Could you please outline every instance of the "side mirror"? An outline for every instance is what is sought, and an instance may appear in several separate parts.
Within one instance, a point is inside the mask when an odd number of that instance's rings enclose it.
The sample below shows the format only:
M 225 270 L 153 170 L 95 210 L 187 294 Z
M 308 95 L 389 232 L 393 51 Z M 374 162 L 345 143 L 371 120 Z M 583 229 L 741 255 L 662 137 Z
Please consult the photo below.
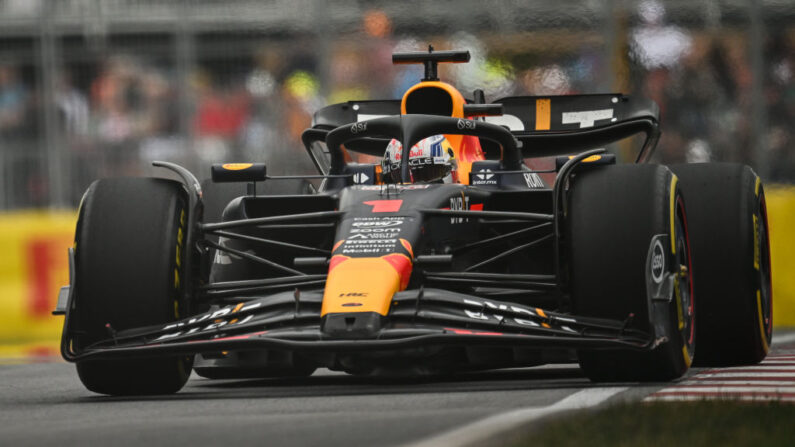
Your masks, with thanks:
M 211 168 L 211 175 L 212 181 L 217 183 L 230 182 L 257 182 L 266 180 L 266 165 L 262 163 L 227 163 L 225 164 L 213 164 Z

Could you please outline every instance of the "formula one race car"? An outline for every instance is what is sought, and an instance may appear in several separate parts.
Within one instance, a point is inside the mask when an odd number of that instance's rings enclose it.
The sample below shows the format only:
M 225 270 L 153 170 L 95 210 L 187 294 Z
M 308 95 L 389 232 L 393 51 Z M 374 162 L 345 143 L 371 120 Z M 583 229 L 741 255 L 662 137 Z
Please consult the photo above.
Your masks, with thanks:
M 237 182 L 241 192 L 224 207 L 220 221 L 205 222 L 202 186 L 190 172 L 172 163 L 154 162 L 177 173 L 182 182 L 157 178 L 100 179 L 91 185 L 81 201 L 74 248 L 70 251 L 71 285 L 62 289 L 55 314 L 66 314 L 61 347 L 64 359 L 76 363 L 79 377 L 88 390 L 111 395 L 177 392 L 193 370 L 207 378 L 307 376 L 320 366 L 356 374 L 421 374 L 536 365 L 552 362 L 577 362 L 592 381 L 666 381 L 682 376 L 694 360 L 703 365 L 753 364 L 765 358 L 771 338 L 772 296 L 765 196 L 759 177 L 747 166 L 719 163 L 667 166 L 647 163 L 659 136 L 657 105 L 652 102 L 615 94 L 503 98 L 486 104 L 482 90 L 467 99 L 452 86 L 437 80 L 438 63 L 469 61 L 467 51 L 435 51 L 393 54 L 393 63 L 423 63 L 426 75 L 399 100 L 353 101 L 321 108 L 302 137 L 318 175 L 270 177 L 261 163 L 216 164 L 211 170 L 214 183 Z M 622 165 L 603 147 L 637 134 L 646 135 L 635 164 Z M 281 182 L 315 182 L 288 195 L 273 193 Z M 527 164 L 540 157 L 556 157 L 548 170 L 530 169 Z M 373 164 L 352 162 L 360 154 L 381 160 Z

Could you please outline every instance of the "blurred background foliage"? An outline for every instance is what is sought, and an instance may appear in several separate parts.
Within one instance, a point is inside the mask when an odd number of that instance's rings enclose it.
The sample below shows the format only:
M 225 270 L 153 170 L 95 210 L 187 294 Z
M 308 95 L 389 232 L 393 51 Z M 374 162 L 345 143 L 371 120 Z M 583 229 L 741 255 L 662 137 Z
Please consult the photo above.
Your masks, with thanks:
M 177 161 L 204 177 L 210 162 L 252 160 L 268 162 L 273 173 L 312 171 L 298 137 L 310 124 L 313 111 L 328 103 L 351 100 L 398 97 L 421 76 L 418 66 L 391 66 L 392 51 L 423 50 L 431 43 L 438 49 L 470 49 L 471 63 L 443 67 L 440 76 L 470 96 L 474 88 L 484 88 L 488 100 L 510 95 L 619 92 L 650 97 L 661 106 L 663 134 L 656 157 L 661 162 L 721 160 L 748 163 L 768 182 L 791 183 L 795 178 L 792 123 L 795 116 L 795 3 L 791 0 L 613 0 L 459 1 L 207 0 L 0 0 L 0 210 L 75 207 L 88 184 L 97 177 L 153 174 L 151 159 Z

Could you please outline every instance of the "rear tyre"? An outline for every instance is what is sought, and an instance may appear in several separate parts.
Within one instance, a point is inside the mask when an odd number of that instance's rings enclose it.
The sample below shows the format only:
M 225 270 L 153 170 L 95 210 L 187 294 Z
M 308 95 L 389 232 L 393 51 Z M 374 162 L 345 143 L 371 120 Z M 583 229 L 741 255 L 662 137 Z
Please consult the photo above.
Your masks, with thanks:
M 690 366 L 695 344 L 695 316 L 690 274 L 689 242 L 684 202 L 676 177 L 666 167 L 658 165 L 618 165 L 581 172 L 572 180 L 567 219 L 567 235 L 570 257 L 571 289 L 575 314 L 628 321 L 629 315 L 635 314 L 628 327 L 650 332 L 647 284 L 646 260 L 654 237 L 658 235 L 668 236 L 659 249 L 666 260 L 659 274 L 675 274 L 673 299 L 661 311 L 666 338 L 652 351 L 638 351 L 629 349 L 585 350 L 578 352 L 580 365 L 586 376 L 593 381 L 664 381 L 674 379 L 684 374 Z
M 110 338 L 112 332 L 137 327 L 167 323 L 178 319 L 187 305 L 180 300 L 183 277 L 187 211 L 185 193 L 179 183 L 167 180 L 148 178 L 123 178 L 97 180 L 88 189 L 81 204 L 75 239 L 76 247 L 76 317 L 80 334 L 76 341 L 80 350 L 93 343 Z M 174 393 L 183 387 L 191 372 L 192 356 L 79 361 L 76 371 L 86 388 L 97 393 L 113 395 L 138 395 Z
M 759 363 L 767 355 L 772 335 L 772 294 L 767 217 L 764 189 L 759 178 L 750 167 L 731 163 L 703 163 L 672 166 L 687 194 L 694 266 L 697 273 L 696 292 L 700 302 L 696 314 L 699 345 L 695 359 L 697 366 L 727 366 Z

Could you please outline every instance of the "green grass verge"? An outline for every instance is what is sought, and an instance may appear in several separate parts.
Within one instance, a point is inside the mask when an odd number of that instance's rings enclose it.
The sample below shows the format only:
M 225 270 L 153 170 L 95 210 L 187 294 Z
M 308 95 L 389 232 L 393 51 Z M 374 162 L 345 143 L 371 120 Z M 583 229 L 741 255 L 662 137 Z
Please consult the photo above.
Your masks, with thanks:
M 795 405 L 777 402 L 755 403 L 723 400 L 721 401 L 637 403 L 618 404 L 595 412 L 586 411 L 570 414 L 533 425 L 531 431 L 520 434 L 507 444 L 514 447 L 527 446 L 667 446 L 795 446 Z

